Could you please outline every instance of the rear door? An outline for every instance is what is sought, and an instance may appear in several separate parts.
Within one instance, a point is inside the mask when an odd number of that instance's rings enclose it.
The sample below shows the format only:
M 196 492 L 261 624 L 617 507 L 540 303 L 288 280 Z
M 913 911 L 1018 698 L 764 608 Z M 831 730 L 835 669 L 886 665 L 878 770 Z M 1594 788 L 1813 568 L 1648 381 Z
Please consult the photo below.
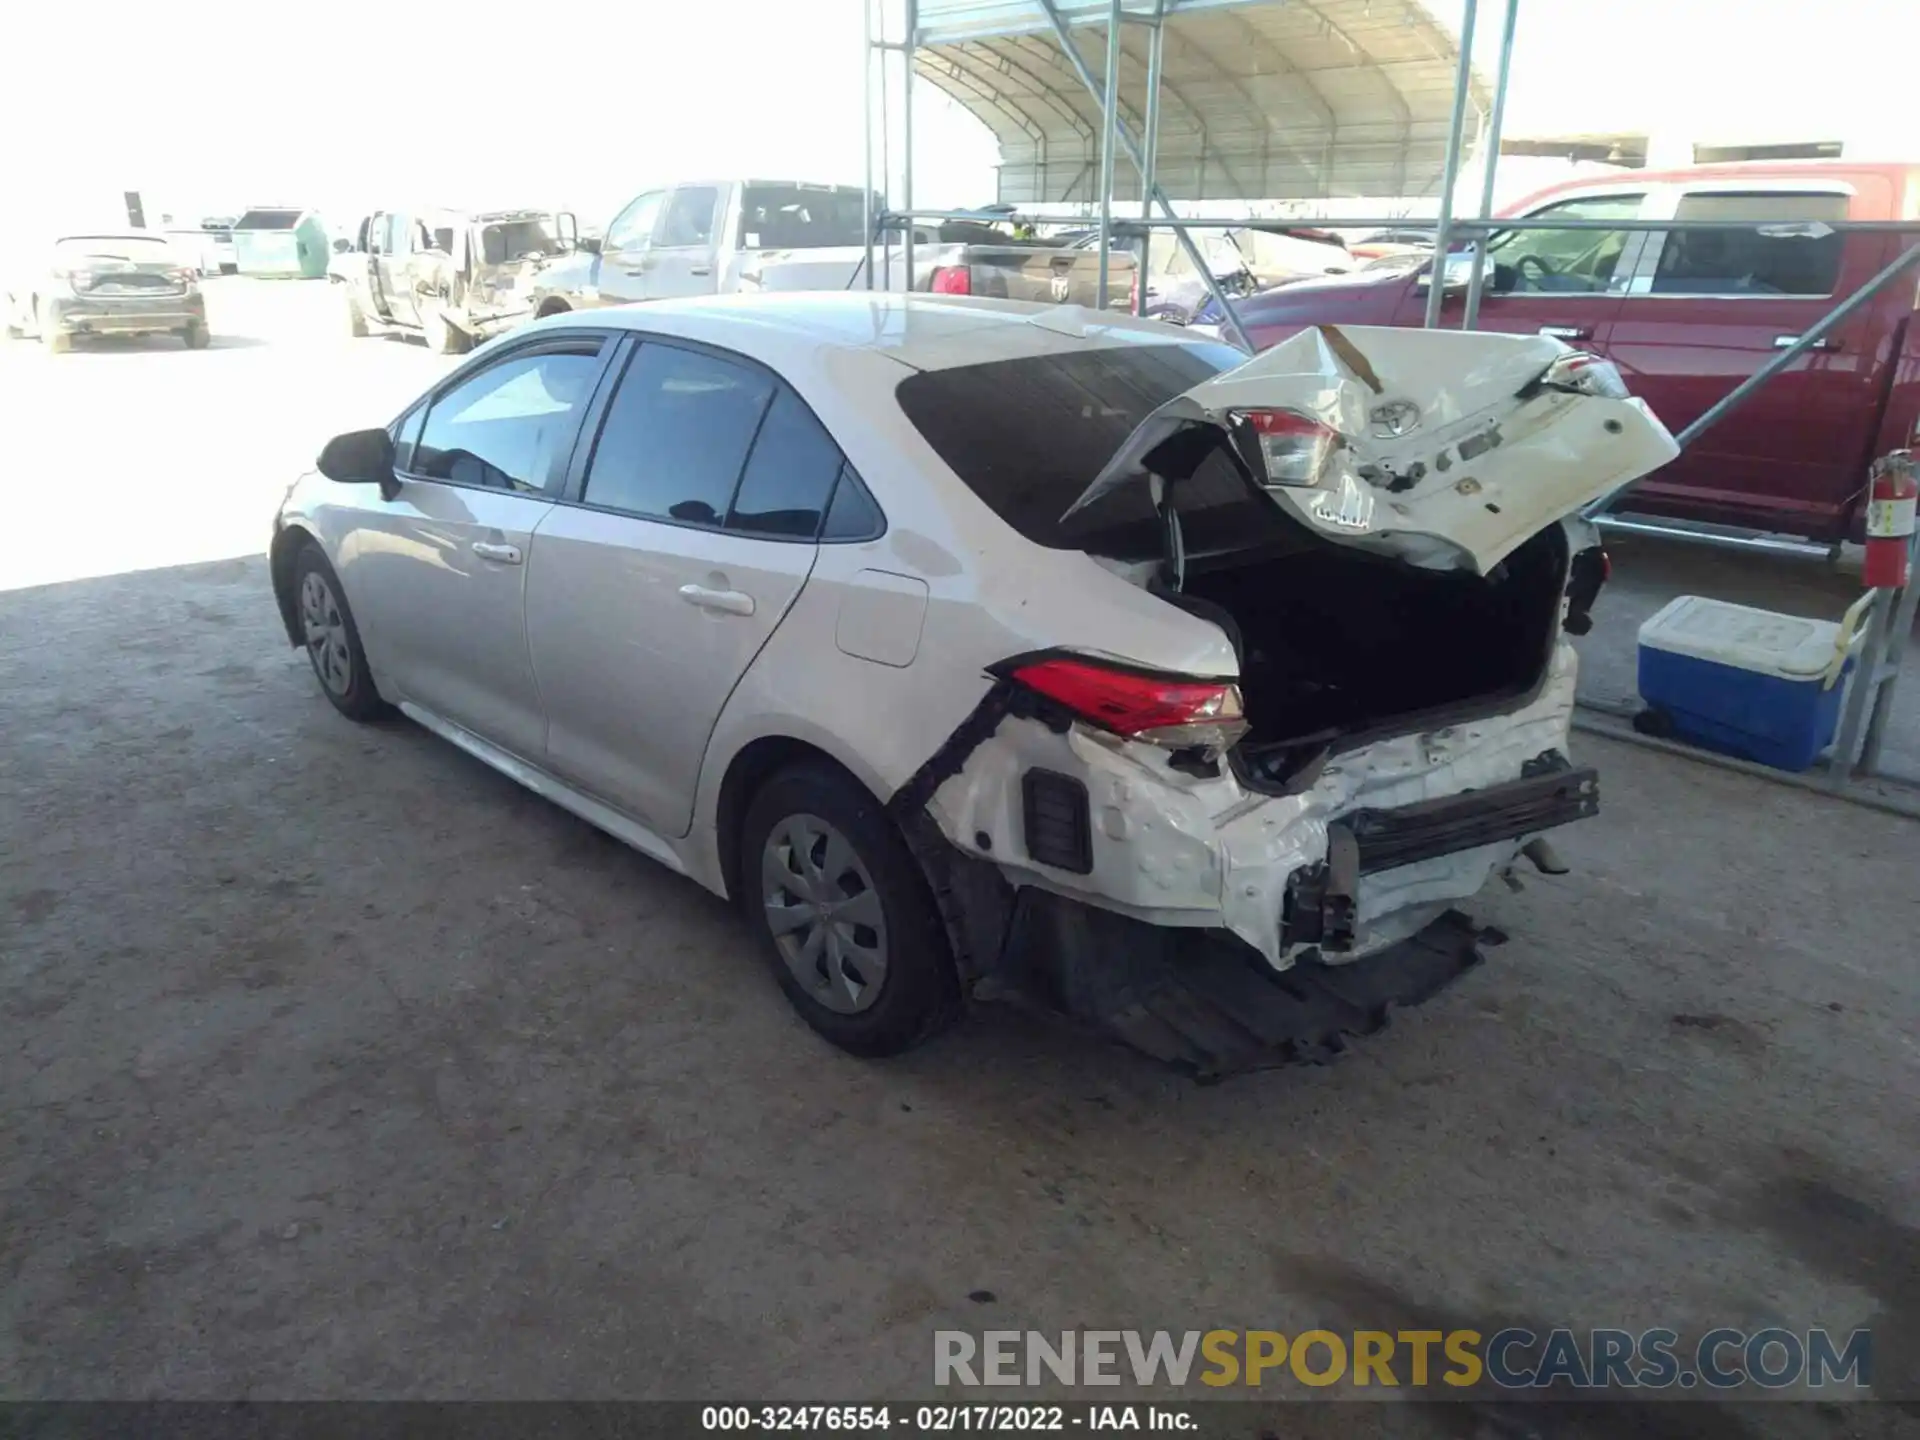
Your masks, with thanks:
M 1497 233 L 1487 248 L 1492 269 L 1483 293 L 1477 327 L 1484 330 L 1551 335 L 1584 350 L 1603 348 L 1646 239 L 1642 232 L 1532 229 Z M 1584 194 L 1530 211 L 1527 219 L 1630 220 L 1641 218 L 1648 193 L 1643 189 L 1622 189 Z M 1410 286 L 1393 319 L 1396 326 L 1422 325 L 1428 298 L 1425 285 Z M 1440 326 L 1459 328 L 1464 320 L 1464 291 L 1454 288 L 1445 299 Z
M 818 533 L 843 465 L 839 451 L 804 403 L 769 371 L 737 355 L 649 337 L 632 347 L 590 447 L 583 445 L 562 502 L 535 536 L 526 611 L 534 667 L 549 716 L 548 767 L 667 837 L 690 828 L 695 786 L 709 736 L 728 697 L 796 598 L 815 563 Z
M 1698 183 L 1673 192 L 1668 205 L 1674 228 L 1655 238 L 1616 317 L 1607 349 L 1631 387 L 1677 434 L 1863 284 L 1892 257 L 1896 236 L 1822 231 L 1819 222 L 1889 215 L 1892 197 L 1858 195 L 1843 184 L 1801 185 Z M 1638 486 L 1627 503 L 1635 507 L 1833 538 L 1843 529 L 1868 461 L 1882 379 L 1877 358 L 1886 322 L 1884 308 L 1869 306 L 1688 447 L 1678 460 Z M 1687 220 L 1773 222 L 1777 228 L 1729 231 L 1687 228 Z
M 606 303 L 625 303 L 649 298 L 646 288 L 653 234 L 669 191 L 663 189 L 644 192 L 638 196 L 609 223 L 597 264 L 599 298 Z
M 673 190 L 655 230 L 643 282 L 644 298 L 653 299 L 715 293 L 718 288 L 715 260 L 715 237 L 720 221 L 723 193 L 721 187 L 711 185 L 680 186 Z

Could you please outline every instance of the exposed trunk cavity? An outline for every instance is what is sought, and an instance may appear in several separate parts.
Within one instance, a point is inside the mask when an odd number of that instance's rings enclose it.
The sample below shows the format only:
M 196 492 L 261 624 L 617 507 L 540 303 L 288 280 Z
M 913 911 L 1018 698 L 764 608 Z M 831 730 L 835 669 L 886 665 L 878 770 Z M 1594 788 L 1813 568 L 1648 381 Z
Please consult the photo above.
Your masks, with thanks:
M 1222 624 L 1240 652 L 1242 689 L 1251 730 L 1235 752 L 1245 778 L 1264 787 L 1280 786 L 1328 747 L 1343 749 L 1372 737 L 1510 708 L 1540 685 L 1557 639 L 1568 564 L 1566 533 L 1556 524 L 1530 539 L 1483 578 L 1465 571 L 1428 571 L 1349 547 L 1316 542 L 1278 557 L 1195 568 L 1185 578 L 1184 607 Z

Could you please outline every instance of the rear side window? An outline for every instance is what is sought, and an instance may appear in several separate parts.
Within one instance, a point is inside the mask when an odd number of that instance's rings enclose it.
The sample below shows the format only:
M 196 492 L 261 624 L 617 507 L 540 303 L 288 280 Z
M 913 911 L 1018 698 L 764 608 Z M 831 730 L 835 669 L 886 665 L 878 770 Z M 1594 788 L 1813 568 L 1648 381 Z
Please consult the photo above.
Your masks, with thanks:
M 1185 344 L 1139 344 L 1008 360 L 923 372 L 901 382 L 895 394 L 904 413 L 955 474 L 999 516 L 1026 539 L 1045 546 L 1133 558 L 1157 555 L 1160 544 L 1146 485 L 1123 487 L 1063 524 L 1062 517 L 1145 416 L 1167 400 L 1246 358 L 1229 346 Z
M 1768 234 L 1757 226 L 1846 220 L 1849 198 L 1840 194 L 1756 193 L 1705 193 L 1683 196 L 1675 212 L 1676 228 L 1667 232 L 1651 287 L 1655 294 L 1818 296 L 1832 295 L 1838 277 L 1844 238 L 1838 231 L 1813 236 Z M 1754 230 L 1684 229 L 1688 221 L 1756 221 Z
M 661 224 L 656 243 L 662 246 L 687 246 L 707 244 L 712 238 L 713 218 L 718 192 L 712 187 L 683 187 L 674 191 Z
M 765 372 L 698 351 L 649 342 L 636 351 L 611 402 L 585 480 L 584 501 L 643 517 L 710 526 L 722 525 L 762 419 L 773 396 L 774 382 Z
M 818 533 L 843 462 L 839 450 L 811 412 L 791 391 L 781 387 L 766 413 L 728 515 L 727 529 L 786 538 L 813 539 Z
M 538 352 L 509 357 L 465 379 L 433 402 L 411 456 L 410 473 L 459 484 L 529 493 L 543 492 L 557 460 L 563 459 L 600 367 L 597 349 Z

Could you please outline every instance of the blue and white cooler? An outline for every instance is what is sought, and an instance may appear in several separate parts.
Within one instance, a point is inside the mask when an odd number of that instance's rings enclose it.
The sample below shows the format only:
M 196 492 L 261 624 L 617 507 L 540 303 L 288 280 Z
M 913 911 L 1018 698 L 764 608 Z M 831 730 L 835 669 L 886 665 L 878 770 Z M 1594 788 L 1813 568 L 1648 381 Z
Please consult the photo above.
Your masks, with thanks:
M 1809 619 L 1696 596 L 1679 596 L 1643 624 L 1638 633 L 1638 683 L 1642 700 L 1667 721 L 1675 735 L 1709 749 L 1793 772 L 1805 771 L 1834 740 L 1845 687 L 1873 593 L 1868 591 L 1839 622 Z

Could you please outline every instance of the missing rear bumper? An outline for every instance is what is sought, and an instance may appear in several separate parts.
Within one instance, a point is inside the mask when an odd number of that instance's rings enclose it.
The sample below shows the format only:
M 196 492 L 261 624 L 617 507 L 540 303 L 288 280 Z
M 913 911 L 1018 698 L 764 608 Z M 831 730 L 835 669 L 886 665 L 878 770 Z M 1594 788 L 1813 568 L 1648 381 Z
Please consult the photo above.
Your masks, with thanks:
M 1411 938 L 1358 962 L 1335 966 L 1307 956 L 1277 973 L 1250 947 L 1226 933 L 1157 927 L 1030 888 L 1019 893 L 998 974 L 1027 997 L 1198 1079 L 1207 1080 L 1284 1065 L 1325 1063 L 1344 1051 L 1350 1038 L 1371 1035 L 1386 1025 L 1394 1009 L 1424 1003 L 1480 962 L 1479 931 L 1465 915 L 1451 910 Z

